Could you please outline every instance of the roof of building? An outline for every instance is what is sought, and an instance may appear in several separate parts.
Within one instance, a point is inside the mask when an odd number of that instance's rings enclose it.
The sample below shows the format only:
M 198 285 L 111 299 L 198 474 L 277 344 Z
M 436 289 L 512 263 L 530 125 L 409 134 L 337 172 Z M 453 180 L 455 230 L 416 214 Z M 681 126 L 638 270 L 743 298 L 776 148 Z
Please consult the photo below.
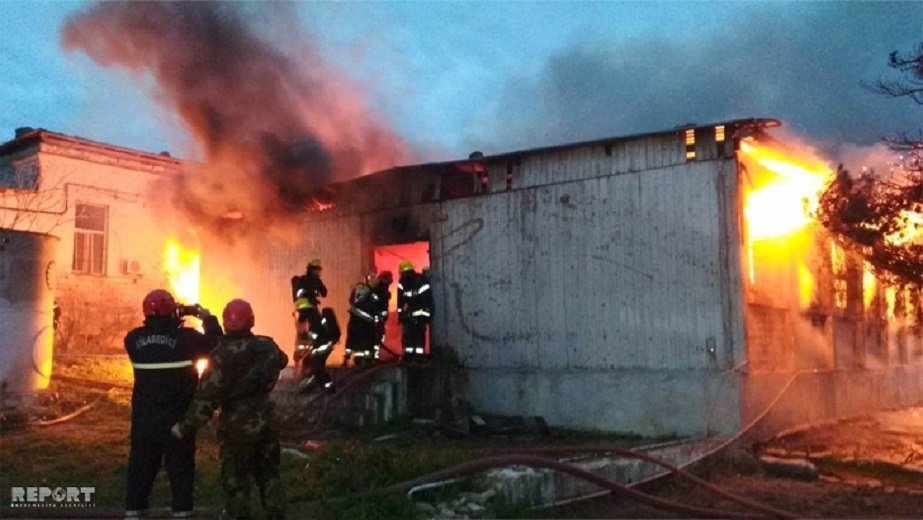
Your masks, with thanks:
M 35 145 L 44 144 L 61 146 L 65 148 L 91 152 L 166 167 L 172 169 L 189 163 L 170 156 L 165 151 L 158 154 L 141 151 L 135 149 L 113 145 L 80 137 L 68 135 L 43 129 L 22 128 L 17 130 L 15 138 L 0 145 L 0 156 L 8 155 Z
M 414 168 L 413 169 L 470 162 L 480 162 L 491 161 L 529 154 L 534 154 L 559 151 L 580 147 L 606 145 L 664 135 L 669 135 L 690 130 L 713 128 L 719 126 L 742 128 L 770 128 L 782 125 L 778 120 L 769 118 L 744 118 L 703 124 L 689 123 L 678 125 L 671 129 L 618 136 L 532 148 L 470 158 L 397 166 L 392 169 Z

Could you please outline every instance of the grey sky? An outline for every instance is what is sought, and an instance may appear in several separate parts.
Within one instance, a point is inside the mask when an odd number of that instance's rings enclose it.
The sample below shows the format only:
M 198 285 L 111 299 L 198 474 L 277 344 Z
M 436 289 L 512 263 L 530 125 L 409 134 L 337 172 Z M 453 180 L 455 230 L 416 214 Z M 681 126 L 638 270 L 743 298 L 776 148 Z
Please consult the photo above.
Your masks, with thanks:
M 682 123 L 755 116 L 780 118 L 790 128 L 816 140 L 868 144 L 883 134 L 920 126 L 920 110 L 911 104 L 876 97 L 859 85 L 889 72 L 885 62 L 891 50 L 909 50 L 923 39 L 923 2 L 645 2 L 404 2 L 313 2 L 296 4 L 300 36 L 319 50 L 329 63 L 353 79 L 368 99 L 367 104 L 429 159 L 461 158 L 474 149 L 493 152 L 667 128 Z M 82 3 L 0 2 L 0 136 L 11 137 L 16 126 L 35 126 L 152 151 L 169 149 L 183 153 L 188 141 L 175 116 L 152 100 L 152 88 L 138 85 L 117 69 L 102 69 L 79 52 L 66 53 L 59 45 L 59 31 L 67 16 L 82 9 Z

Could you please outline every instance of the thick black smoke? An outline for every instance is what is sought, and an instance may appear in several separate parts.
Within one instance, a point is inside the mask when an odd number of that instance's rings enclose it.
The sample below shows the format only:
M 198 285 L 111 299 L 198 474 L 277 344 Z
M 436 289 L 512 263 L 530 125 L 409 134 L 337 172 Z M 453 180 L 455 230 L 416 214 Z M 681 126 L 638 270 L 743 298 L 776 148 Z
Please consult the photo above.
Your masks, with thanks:
M 205 159 L 201 170 L 188 176 L 178 195 L 183 206 L 202 222 L 219 224 L 227 213 L 237 214 L 256 228 L 283 220 L 310 205 L 325 183 L 396 165 L 408 159 L 402 139 L 367 113 L 358 92 L 330 70 L 302 41 L 290 42 L 300 53 L 295 57 L 285 51 L 284 44 L 256 33 L 245 5 L 210 2 L 172 3 L 106 2 L 72 17 L 64 28 L 62 42 L 68 49 L 80 49 L 104 67 L 120 67 L 133 72 L 141 84 L 152 86 L 155 97 L 180 118 Z M 261 9 L 288 9 L 285 5 L 271 4 Z

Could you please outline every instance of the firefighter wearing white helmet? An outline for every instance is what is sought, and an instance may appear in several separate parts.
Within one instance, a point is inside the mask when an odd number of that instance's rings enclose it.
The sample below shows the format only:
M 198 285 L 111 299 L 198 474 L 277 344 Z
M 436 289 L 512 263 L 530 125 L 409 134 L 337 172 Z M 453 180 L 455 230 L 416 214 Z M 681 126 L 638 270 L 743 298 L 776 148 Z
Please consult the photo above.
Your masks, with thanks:
M 412 263 L 407 259 L 400 261 L 399 268 L 398 294 L 397 303 L 399 321 L 402 327 L 403 359 L 410 361 L 423 359 L 426 354 L 425 350 L 427 329 L 431 321 L 433 309 L 433 300 L 429 277 L 416 272 Z

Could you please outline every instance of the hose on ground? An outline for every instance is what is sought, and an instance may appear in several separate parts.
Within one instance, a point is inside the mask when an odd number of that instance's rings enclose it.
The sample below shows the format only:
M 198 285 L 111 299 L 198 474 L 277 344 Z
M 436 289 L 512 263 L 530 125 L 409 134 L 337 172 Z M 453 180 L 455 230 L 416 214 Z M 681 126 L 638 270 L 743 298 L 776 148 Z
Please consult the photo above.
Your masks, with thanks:
M 622 457 L 640 459 L 660 466 L 668 470 L 668 474 L 675 474 L 696 485 L 712 493 L 728 500 L 775 517 L 784 518 L 796 518 L 793 513 L 735 494 L 720 488 L 701 478 L 679 467 L 640 451 L 601 445 L 581 445 L 577 446 L 551 447 L 522 450 L 515 450 L 514 454 L 549 453 L 564 453 L 569 455 L 584 453 L 611 453 Z
M 55 418 L 56 419 L 33 421 L 27 424 L 29 426 L 37 426 L 41 427 L 55 425 L 69 421 L 79 416 L 94 407 L 102 398 L 102 396 L 96 398 L 97 399 L 78 408 L 72 412 L 63 416 Z
M 629 498 L 654 508 L 696 518 L 736 518 L 773 517 L 793 518 L 791 514 L 780 515 L 772 514 L 762 511 L 758 514 L 687 505 L 657 497 L 618 483 L 573 465 L 549 458 L 524 454 L 511 454 L 483 458 L 454 466 L 413 479 L 367 492 L 304 504 L 305 506 L 323 503 L 332 504 L 386 495 L 403 494 L 420 485 L 447 480 L 485 471 L 490 469 L 511 466 L 524 466 L 544 468 L 574 476 L 595 484 L 609 491 Z

